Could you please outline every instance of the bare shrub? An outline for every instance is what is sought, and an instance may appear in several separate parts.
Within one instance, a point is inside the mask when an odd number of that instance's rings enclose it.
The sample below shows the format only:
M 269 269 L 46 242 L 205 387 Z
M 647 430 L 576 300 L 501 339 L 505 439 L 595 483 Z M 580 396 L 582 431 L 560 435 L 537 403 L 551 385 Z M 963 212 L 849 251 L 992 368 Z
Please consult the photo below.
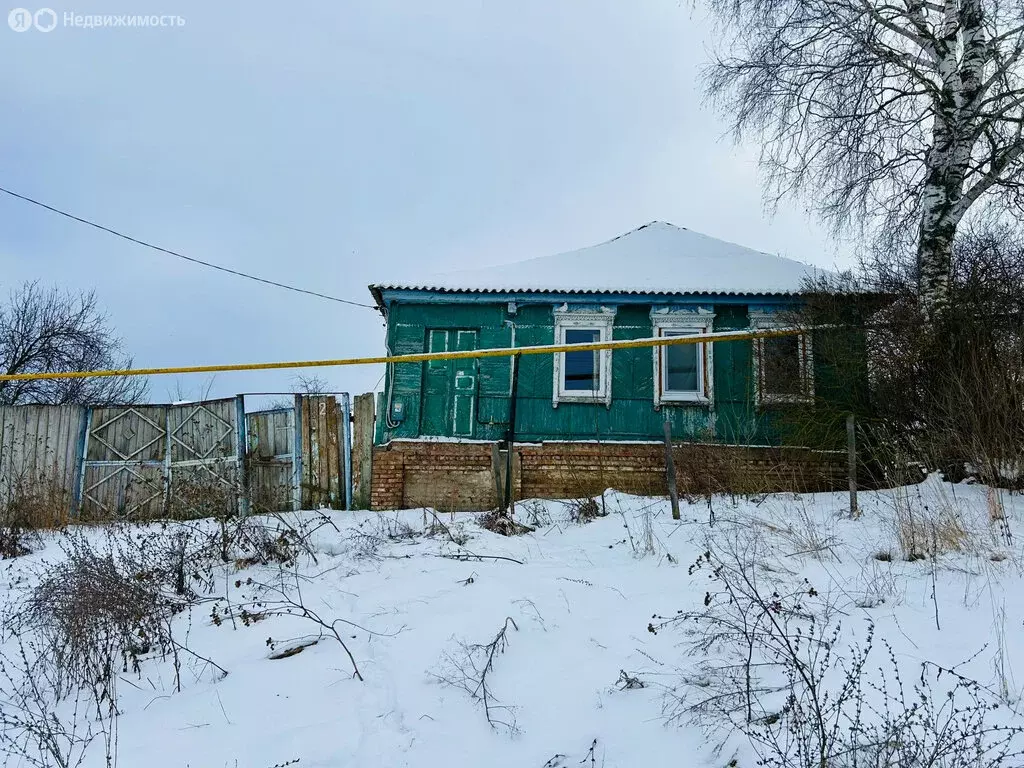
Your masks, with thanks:
M 639 537 L 640 545 L 638 549 L 634 550 L 637 555 L 642 557 L 656 554 L 658 549 L 657 541 L 657 537 L 654 530 L 654 514 L 652 509 L 648 506 L 640 512 L 639 517 L 641 524 L 640 535 Z
M 927 323 L 919 312 L 914 271 L 884 255 L 862 264 L 861 275 L 819 279 L 806 285 L 805 306 L 790 320 L 813 330 L 815 359 L 832 372 L 817 390 L 815 402 L 791 413 L 791 428 L 823 448 L 842 448 L 844 418 L 851 413 L 858 417 L 863 475 L 874 483 L 899 484 L 921 481 L 920 466 L 928 472 L 940 470 L 948 481 L 959 481 L 971 473 L 987 484 L 1024 490 L 1024 243 L 1017 232 L 1002 228 L 981 226 L 960 233 L 951 258 L 950 307 L 937 324 Z
M 17 522 L 9 522 L 0 528 L 0 559 L 9 559 L 23 556 L 32 553 L 37 538 L 36 532 L 21 525 Z
M 181 552 L 192 564 L 208 571 L 214 562 L 224 564 L 233 563 L 239 570 L 258 564 L 290 564 L 303 555 L 315 562 L 317 558 L 312 538 L 316 531 L 325 526 L 335 526 L 329 516 L 322 514 L 304 518 L 290 519 L 288 513 L 277 513 L 257 515 L 241 515 L 234 513 L 215 518 L 216 529 L 204 521 L 163 524 L 174 531 L 181 545 L 174 548 L 175 552 Z
M 856 768 L 860 766 L 898 766 L 902 768 L 1000 768 L 1018 761 L 1023 754 L 1024 728 L 991 723 L 991 714 L 999 708 L 999 701 L 977 682 L 925 661 L 920 667 L 920 675 L 909 688 L 902 679 L 899 664 L 887 643 L 888 667 L 882 669 L 880 680 L 866 680 L 864 664 L 871 651 L 870 634 L 866 646 L 852 650 L 852 664 L 836 663 L 836 670 L 842 674 L 839 697 L 813 694 L 795 669 L 789 669 L 789 695 L 778 721 L 757 723 L 748 733 L 766 768 Z M 944 677 L 953 679 L 953 684 L 936 691 L 936 683 Z M 820 729 L 822 713 L 828 717 L 829 730 Z
M 241 620 L 245 626 L 251 624 L 256 616 L 260 620 L 275 616 L 288 616 L 303 619 L 316 627 L 321 637 L 326 636 L 335 640 L 344 651 L 351 665 L 353 677 L 361 682 L 364 680 L 354 657 L 340 630 L 342 626 L 349 626 L 375 635 L 379 634 L 346 619 L 329 617 L 305 602 L 302 591 L 303 578 L 293 569 L 282 566 L 274 577 L 266 580 L 249 579 L 236 581 L 236 586 L 246 588 L 250 592 L 241 602 L 222 609 L 215 605 L 213 611 L 214 623 L 220 626 L 226 620 Z M 272 650 L 282 641 L 269 638 L 267 644 Z
M 599 505 L 595 498 L 588 497 L 579 499 L 571 499 L 565 502 L 570 522 L 581 524 L 585 524 L 608 514 L 604 507 L 603 503 Z
M 148 526 L 122 524 L 89 531 L 71 531 L 61 542 L 62 560 L 43 565 L 38 582 L 15 609 L 8 610 L 0 627 L 15 651 L 0 656 L 0 751 L 36 766 L 76 766 L 82 762 L 92 743 L 102 736 L 110 763 L 116 745 L 117 681 L 126 673 L 142 674 L 142 663 L 152 655 L 172 661 L 175 691 L 182 690 L 182 670 L 191 667 L 197 679 L 208 674 L 219 680 L 227 671 L 178 640 L 173 633 L 174 616 L 202 600 L 218 602 L 217 587 L 226 587 L 230 571 L 255 564 L 276 565 L 286 575 L 304 553 L 315 560 L 311 539 L 320 526 L 332 524 L 323 515 L 292 521 L 282 515 L 231 519 L 217 527 L 206 521 L 169 522 Z M 242 604 L 236 614 L 244 625 L 269 615 L 286 614 L 308 619 L 345 645 L 337 629 L 341 622 L 331 622 L 303 604 L 299 588 L 285 590 L 279 585 L 277 594 L 268 587 L 259 594 L 266 605 Z M 227 617 L 236 618 L 235 610 L 228 608 Z
M 350 532 L 346 536 L 346 541 L 356 557 L 370 559 L 377 558 L 380 550 L 388 543 L 405 542 L 410 543 L 424 533 L 417 530 L 398 513 L 392 515 L 376 514 L 363 520 Z M 430 529 L 431 534 L 447 528 L 432 512 L 434 521 Z M 424 517 L 426 521 L 428 511 L 424 509 Z
M 150 652 L 167 653 L 172 650 L 169 621 L 182 604 L 164 593 L 158 580 L 142 564 L 118 562 L 111 552 L 97 551 L 83 535 L 74 535 L 62 545 L 65 557 L 61 562 L 48 567 L 26 602 L 22 614 L 23 626 L 37 634 L 45 659 L 66 678 L 68 685 L 93 685 L 110 678 L 117 669 L 138 671 L 140 658 Z
M 445 542 L 461 549 L 469 540 L 469 535 L 462 530 L 461 524 L 452 523 L 448 525 L 441 521 L 435 510 L 430 509 L 424 510 L 430 514 L 430 520 L 424 525 L 424 533 L 428 538 L 439 537 Z
M 526 534 L 535 531 L 533 527 L 520 523 L 514 519 L 510 512 L 506 510 L 495 510 L 478 515 L 477 522 L 480 527 L 503 536 L 513 536 Z
M 173 617 L 197 601 L 212 599 L 218 586 L 215 568 L 228 563 L 239 569 L 256 564 L 290 566 L 304 553 L 315 559 L 308 539 L 325 522 L 316 517 L 294 525 L 281 517 L 242 517 L 229 527 L 226 543 L 222 531 L 203 524 L 166 524 L 143 529 L 128 525 L 109 527 L 103 534 L 79 532 L 69 534 L 61 543 L 63 558 L 55 564 L 45 566 L 37 585 L 28 595 L 13 625 L 33 632 L 49 661 L 70 684 L 90 684 L 110 676 L 112 670 L 138 672 L 141 659 L 149 654 L 172 657 L 180 673 L 180 653 L 195 657 L 192 651 L 174 639 L 171 626 Z M 215 666 L 209 659 L 202 664 Z
M 510 628 L 518 632 L 518 624 L 508 616 L 494 638 L 485 644 L 474 644 L 460 643 L 458 651 L 454 654 L 446 652 L 442 658 L 441 670 L 433 676 L 442 683 L 461 689 L 482 704 L 487 721 L 494 729 L 503 729 L 510 733 L 518 732 L 513 707 L 502 704 L 495 698 L 491 684 L 491 677 L 497 657 L 504 653 L 508 646 L 508 632 Z
M 769 561 L 768 546 L 758 537 L 745 538 L 736 533 L 720 551 L 710 548 L 690 566 L 690 574 L 706 573 L 713 587 L 705 593 L 703 610 L 685 611 L 671 617 L 656 616 L 647 629 L 655 634 L 667 627 L 681 627 L 688 633 L 688 652 L 701 660 L 683 690 L 670 699 L 665 713 L 673 720 L 691 719 L 711 731 L 726 730 L 764 718 L 777 717 L 783 703 L 781 694 L 785 691 L 784 671 L 794 655 L 802 666 L 821 663 L 817 658 L 827 651 L 829 637 L 821 637 L 822 627 L 829 625 L 834 609 L 807 581 L 783 592 L 762 582 L 758 564 Z M 721 662 L 713 654 L 727 654 Z
M 214 470 L 204 467 L 199 467 L 185 476 L 177 474 L 173 479 L 169 500 L 168 516 L 172 519 L 183 520 L 205 518 L 224 518 L 233 516 L 238 512 L 237 501 L 242 490 L 232 479 L 221 476 Z
M 48 471 L 34 471 L 32 472 L 17 472 L 10 476 L 4 478 L 4 489 L 0 503 L 0 521 L 9 520 L 16 520 L 24 527 L 32 529 L 49 529 L 65 527 L 68 522 L 68 514 L 71 504 L 70 494 L 65 484 Z
M 805 581 L 788 588 L 762 582 L 757 569 L 766 552 L 756 540 L 736 540 L 723 551 L 708 550 L 691 568 L 691 573 L 704 572 L 714 586 L 705 596 L 703 610 L 684 611 L 670 618 L 656 617 L 647 629 L 656 633 L 670 626 L 688 631 L 688 652 L 697 659 L 696 669 L 669 698 L 668 716 L 695 723 L 711 733 L 741 732 L 759 755 L 759 765 L 775 768 L 856 768 L 860 766 L 897 766 L 903 768 L 998 768 L 1020 760 L 1024 728 L 993 723 L 990 714 L 998 708 L 998 696 L 955 671 L 924 662 L 917 682 L 908 690 L 902 680 L 900 666 L 888 645 L 888 665 L 875 670 L 867 665 L 874 645 L 874 626 L 869 622 L 861 643 L 847 643 L 835 606 Z M 933 688 L 942 678 L 949 681 L 941 691 Z
M 293 566 L 303 556 L 312 562 L 317 562 L 316 551 L 313 545 L 313 536 L 322 528 L 329 527 L 339 531 L 329 515 L 323 513 L 292 520 L 284 512 L 264 515 L 239 516 L 228 521 L 221 531 L 222 560 L 225 546 L 228 558 L 240 570 L 257 564 Z
M 30 765 L 39 768 L 78 768 L 90 754 L 97 739 L 101 740 L 105 749 L 106 765 L 111 766 L 116 762 L 116 725 L 118 712 L 115 697 L 108 694 L 114 689 L 116 675 L 92 685 L 68 687 L 65 678 L 33 641 L 18 637 L 12 652 L 0 654 L 0 752 L 5 757 L 4 764 Z
M 389 540 L 394 541 L 411 540 L 419 536 L 421 532 L 416 530 L 408 521 L 400 519 L 397 516 L 393 519 L 389 520 L 382 516 L 378 519 L 379 525 L 379 529 Z
M 879 553 L 862 569 L 861 573 L 851 586 L 850 591 L 853 595 L 854 606 L 864 609 L 875 608 L 898 599 L 900 595 L 897 584 L 897 580 L 891 569 L 880 566 L 879 562 L 892 561 L 890 553 Z M 888 555 L 888 560 L 881 556 Z
M 616 514 L 621 518 L 626 537 L 634 556 L 638 558 L 655 555 L 665 548 L 655 532 L 655 518 L 664 504 L 663 500 L 640 497 L 629 497 L 625 499 L 617 495 L 613 495 L 605 508 L 609 514 Z M 667 557 L 672 560 L 671 554 Z
M 540 528 L 550 526 L 554 522 L 546 504 L 541 499 L 533 499 L 524 502 L 520 502 L 518 506 L 523 512 L 527 524 L 536 528 Z

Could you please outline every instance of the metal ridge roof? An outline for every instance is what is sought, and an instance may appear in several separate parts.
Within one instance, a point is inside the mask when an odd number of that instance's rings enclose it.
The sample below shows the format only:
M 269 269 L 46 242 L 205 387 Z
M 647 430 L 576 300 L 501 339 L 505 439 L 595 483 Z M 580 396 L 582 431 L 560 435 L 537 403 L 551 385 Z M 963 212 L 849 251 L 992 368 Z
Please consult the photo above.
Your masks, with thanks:
M 824 269 L 714 238 L 663 222 L 651 222 L 602 243 L 573 251 L 506 264 L 373 283 L 370 288 L 379 302 L 381 290 L 400 290 L 482 294 L 525 293 L 596 295 L 619 294 L 663 296 L 698 295 L 800 296 L 807 279 L 829 273 Z

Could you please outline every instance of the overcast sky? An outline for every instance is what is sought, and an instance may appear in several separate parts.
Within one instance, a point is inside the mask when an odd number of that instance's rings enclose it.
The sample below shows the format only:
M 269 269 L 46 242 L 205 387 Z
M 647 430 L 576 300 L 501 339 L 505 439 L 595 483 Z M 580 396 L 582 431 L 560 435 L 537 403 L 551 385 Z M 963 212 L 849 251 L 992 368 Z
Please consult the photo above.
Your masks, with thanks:
M 62 22 L 52 32 L 0 30 L 0 184 L 150 242 L 226 266 L 369 304 L 368 283 L 424 272 L 530 258 L 591 245 L 655 219 L 825 267 L 845 263 L 845 253 L 795 205 L 770 218 L 763 209 L 755 146 L 734 147 L 723 123 L 703 101 L 697 77 L 711 43 L 709 27 L 686 0 L 438 0 L 343 0 L 285 3 L 254 0 L 81 0 L 72 6 L 50 5 Z M 327 358 L 382 354 L 381 318 L 371 310 L 334 304 L 227 276 L 129 243 L 0 195 L 0 282 L 4 288 L 31 278 L 74 289 L 94 288 L 137 366 L 205 364 Z M 213 395 L 289 389 L 293 371 L 152 379 L 151 398 L 160 402 L 180 390 L 193 397 L 211 385 Z M 63 14 L 174 14 L 186 20 L 183 27 L 85 29 L 63 26 Z M 382 370 L 346 368 L 319 371 L 335 389 L 357 393 L 375 388 Z

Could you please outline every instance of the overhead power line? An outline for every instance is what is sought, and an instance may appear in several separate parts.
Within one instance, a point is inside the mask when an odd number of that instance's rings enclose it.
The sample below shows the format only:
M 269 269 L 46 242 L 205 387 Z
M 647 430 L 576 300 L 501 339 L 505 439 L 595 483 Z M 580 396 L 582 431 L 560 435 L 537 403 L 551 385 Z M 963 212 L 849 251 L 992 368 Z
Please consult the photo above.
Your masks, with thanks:
M 298 293 L 357 307 L 376 309 L 372 305 L 336 297 L 263 278 L 198 259 L 139 239 L 73 214 L 0 186 L 0 191 L 10 196 L 43 208 L 52 212 L 144 247 L 196 264 L 247 279 Z

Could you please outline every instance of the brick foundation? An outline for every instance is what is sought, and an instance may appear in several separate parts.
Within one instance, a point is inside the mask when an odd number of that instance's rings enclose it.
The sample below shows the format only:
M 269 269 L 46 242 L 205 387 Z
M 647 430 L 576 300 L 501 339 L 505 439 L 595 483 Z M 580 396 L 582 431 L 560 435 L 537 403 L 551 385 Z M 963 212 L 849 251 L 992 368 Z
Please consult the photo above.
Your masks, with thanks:
M 497 506 L 492 443 L 418 442 L 397 441 L 373 448 L 371 508 L 376 510 L 428 506 L 445 511 L 485 510 Z M 609 488 L 631 493 L 655 495 L 666 495 L 664 449 L 662 444 L 618 443 L 549 443 L 515 446 L 512 488 L 516 498 L 578 498 L 596 495 Z M 845 456 L 801 449 L 692 444 L 683 444 L 673 448 L 680 494 L 701 494 L 711 492 L 755 493 L 789 491 L 802 492 L 839 490 L 846 487 Z

